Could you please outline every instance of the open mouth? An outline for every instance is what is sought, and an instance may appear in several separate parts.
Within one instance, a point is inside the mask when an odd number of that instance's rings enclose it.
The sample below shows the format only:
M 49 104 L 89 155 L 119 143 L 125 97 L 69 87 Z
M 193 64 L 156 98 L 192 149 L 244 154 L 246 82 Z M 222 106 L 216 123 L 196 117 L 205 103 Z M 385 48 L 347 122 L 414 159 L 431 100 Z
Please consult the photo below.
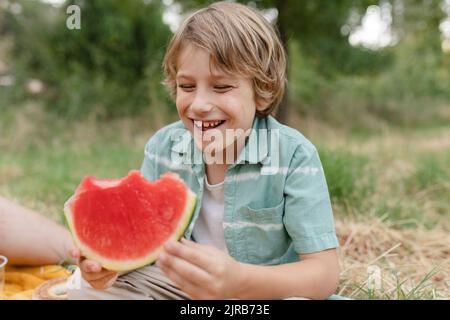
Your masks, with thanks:
M 204 121 L 192 120 L 194 124 L 195 127 L 202 130 L 203 131 L 205 131 L 216 128 L 225 123 L 225 120 L 220 120 Z

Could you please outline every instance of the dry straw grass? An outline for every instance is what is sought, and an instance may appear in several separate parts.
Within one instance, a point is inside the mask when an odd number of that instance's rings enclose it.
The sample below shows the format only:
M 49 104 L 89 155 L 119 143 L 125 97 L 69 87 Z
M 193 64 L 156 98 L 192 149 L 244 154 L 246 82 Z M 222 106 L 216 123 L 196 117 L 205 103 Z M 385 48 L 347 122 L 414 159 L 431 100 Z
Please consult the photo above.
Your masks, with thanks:
M 339 253 L 342 272 L 339 293 L 354 298 L 397 299 L 450 299 L 450 235 L 444 231 L 435 229 L 431 232 L 421 228 L 411 229 L 400 229 L 381 221 L 381 219 L 370 219 L 359 221 L 352 219 L 337 219 L 336 224 L 337 231 L 341 246 Z M 368 269 L 380 269 L 380 283 L 376 284 L 376 279 L 368 276 Z

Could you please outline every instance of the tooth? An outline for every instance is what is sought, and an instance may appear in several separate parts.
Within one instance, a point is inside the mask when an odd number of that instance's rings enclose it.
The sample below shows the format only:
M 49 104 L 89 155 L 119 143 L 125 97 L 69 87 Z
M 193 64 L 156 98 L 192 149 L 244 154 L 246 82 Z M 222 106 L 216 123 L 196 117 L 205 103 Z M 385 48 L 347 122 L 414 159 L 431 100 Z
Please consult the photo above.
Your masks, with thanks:
M 202 121 L 194 120 L 194 125 L 199 128 L 202 128 Z

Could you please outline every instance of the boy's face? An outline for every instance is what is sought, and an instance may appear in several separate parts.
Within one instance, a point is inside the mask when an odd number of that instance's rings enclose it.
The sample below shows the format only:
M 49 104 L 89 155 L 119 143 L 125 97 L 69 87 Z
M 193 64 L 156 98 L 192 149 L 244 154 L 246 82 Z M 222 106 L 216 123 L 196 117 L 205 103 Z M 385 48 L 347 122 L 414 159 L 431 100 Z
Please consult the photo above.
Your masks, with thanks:
M 193 135 L 196 144 L 205 153 L 221 153 L 225 148 L 229 148 L 236 139 L 233 135 L 237 135 L 240 141 L 248 134 L 254 119 L 256 108 L 251 80 L 240 77 L 230 76 L 216 68 L 210 69 L 210 54 L 205 50 L 189 44 L 181 52 L 177 60 L 178 71 L 176 77 L 177 88 L 176 103 L 178 114 L 185 126 Z M 239 146 L 236 155 L 240 151 Z

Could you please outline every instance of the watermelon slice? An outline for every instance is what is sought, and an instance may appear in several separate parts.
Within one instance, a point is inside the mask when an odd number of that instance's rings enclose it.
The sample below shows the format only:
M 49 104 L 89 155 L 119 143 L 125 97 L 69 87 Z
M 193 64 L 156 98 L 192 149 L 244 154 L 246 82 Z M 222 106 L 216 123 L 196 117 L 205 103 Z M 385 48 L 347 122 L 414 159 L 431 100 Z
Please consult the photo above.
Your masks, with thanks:
M 65 203 L 64 208 L 65 215 L 76 245 L 85 257 L 98 261 L 106 269 L 117 271 L 126 271 L 142 267 L 155 261 L 164 243 L 170 239 L 178 239 L 182 236 L 190 221 L 196 205 L 196 196 L 178 175 L 170 172 L 162 175 L 159 180 L 150 183 L 136 170 L 132 170 L 125 178 L 113 180 L 99 180 L 91 176 L 85 177 L 72 197 Z

